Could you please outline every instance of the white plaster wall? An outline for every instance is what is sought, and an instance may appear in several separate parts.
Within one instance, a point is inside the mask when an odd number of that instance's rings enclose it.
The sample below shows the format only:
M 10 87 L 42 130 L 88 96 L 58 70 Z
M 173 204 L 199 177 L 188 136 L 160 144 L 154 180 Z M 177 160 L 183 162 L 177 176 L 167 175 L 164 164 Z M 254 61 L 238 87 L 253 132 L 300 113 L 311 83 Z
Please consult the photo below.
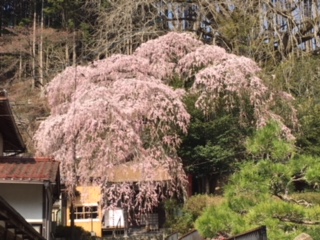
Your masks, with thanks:
M 18 212 L 30 223 L 42 223 L 43 219 L 43 199 L 42 201 L 43 193 L 43 184 L 16 184 L 0 183 L 0 195 Z

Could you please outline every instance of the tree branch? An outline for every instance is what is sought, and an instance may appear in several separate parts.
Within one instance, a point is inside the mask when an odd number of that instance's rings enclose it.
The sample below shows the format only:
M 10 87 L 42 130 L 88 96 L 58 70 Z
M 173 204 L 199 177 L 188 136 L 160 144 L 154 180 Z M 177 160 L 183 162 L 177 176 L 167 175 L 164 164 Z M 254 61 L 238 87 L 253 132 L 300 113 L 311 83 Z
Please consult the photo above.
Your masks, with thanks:
M 320 221 L 311 221 L 299 219 L 293 219 L 286 217 L 277 216 L 273 216 L 273 218 L 275 218 L 283 222 L 287 222 L 292 223 L 304 225 L 319 225 L 320 223 Z
M 281 10 L 273 5 L 271 1 L 268 1 L 267 3 L 271 9 L 275 11 L 275 13 L 279 15 L 288 19 L 290 19 L 293 17 L 290 14 L 297 9 L 297 5 L 296 4 L 288 10 Z
M 315 205 L 303 199 L 297 200 L 286 195 L 281 195 L 276 193 L 272 194 L 281 200 L 286 202 L 295 203 L 295 204 L 307 207 L 311 207 Z

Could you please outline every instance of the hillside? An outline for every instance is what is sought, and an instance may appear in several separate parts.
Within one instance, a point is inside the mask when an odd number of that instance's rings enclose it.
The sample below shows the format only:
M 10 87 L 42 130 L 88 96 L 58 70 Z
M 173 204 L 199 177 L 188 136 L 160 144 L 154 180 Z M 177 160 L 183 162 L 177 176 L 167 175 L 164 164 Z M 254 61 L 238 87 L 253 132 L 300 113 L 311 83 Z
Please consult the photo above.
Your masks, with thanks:
M 41 97 L 41 87 L 38 82 L 39 74 L 39 52 L 33 57 L 32 50 L 32 29 L 25 27 L 17 27 L 13 28 L 4 28 L 3 34 L 0 38 L 0 87 L 6 89 L 21 133 L 29 151 L 28 155 L 34 153 L 32 137 L 38 125 L 39 121 L 46 117 L 49 111 L 46 105 L 45 97 Z M 68 33 L 49 28 L 43 31 L 44 53 L 46 57 L 44 61 L 44 84 L 50 81 L 50 79 L 64 68 L 66 64 L 65 57 L 66 42 L 70 36 Z M 39 32 L 35 39 L 39 42 Z

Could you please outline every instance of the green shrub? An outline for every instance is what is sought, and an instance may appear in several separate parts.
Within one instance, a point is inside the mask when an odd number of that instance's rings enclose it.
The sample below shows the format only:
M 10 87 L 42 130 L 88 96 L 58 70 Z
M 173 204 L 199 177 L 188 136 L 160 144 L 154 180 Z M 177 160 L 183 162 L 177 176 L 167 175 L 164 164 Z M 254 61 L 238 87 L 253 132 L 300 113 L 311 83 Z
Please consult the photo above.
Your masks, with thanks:
M 168 218 L 171 219 L 175 219 L 168 222 L 167 220 L 168 227 L 170 227 L 173 232 L 177 232 L 181 234 L 184 234 L 194 229 L 194 224 L 197 218 L 202 215 L 202 214 L 208 207 L 213 206 L 218 206 L 222 204 L 224 200 L 222 197 L 206 195 L 194 195 L 187 200 L 182 207 L 179 205 L 177 213 L 174 218 Z M 170 208 L 174 208 L 174 206 L 171 202 Z
M 224 198 L 220 196 L 207 195 L 203 194 L 204 195 L 198 194 L 200 195 L 195 195 L 190 197 L 186 202 L 183 208 L 183 211 L 191 214 L 195 218 L 199 217 L 208 207 L 213 206 L 211 205 L 217 206 L 221 205 L 224 201 Z
M 164 205 L 166 217 L 166 220 L 165 227 L 170 228 L 177 222 L 177 220 L 182 213 L 182 203 L 181 203 L 174 199 L 168 199 L 170 200 L 166 200 Z

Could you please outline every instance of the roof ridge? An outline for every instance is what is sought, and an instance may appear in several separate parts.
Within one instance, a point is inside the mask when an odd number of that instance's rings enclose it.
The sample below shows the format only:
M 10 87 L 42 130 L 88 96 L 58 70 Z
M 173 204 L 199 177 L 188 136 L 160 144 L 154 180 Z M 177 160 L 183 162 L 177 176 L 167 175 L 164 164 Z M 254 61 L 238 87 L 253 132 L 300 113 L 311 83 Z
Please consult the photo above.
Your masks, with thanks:
M 14 156 L 16 157 L 5 156 L 1 156 L 0 159 L 0 161 L 10 161 L 14 162 L 21 161 L 27 161 L 44 162 L 60 162 L 51 157 L 20 157 Z

